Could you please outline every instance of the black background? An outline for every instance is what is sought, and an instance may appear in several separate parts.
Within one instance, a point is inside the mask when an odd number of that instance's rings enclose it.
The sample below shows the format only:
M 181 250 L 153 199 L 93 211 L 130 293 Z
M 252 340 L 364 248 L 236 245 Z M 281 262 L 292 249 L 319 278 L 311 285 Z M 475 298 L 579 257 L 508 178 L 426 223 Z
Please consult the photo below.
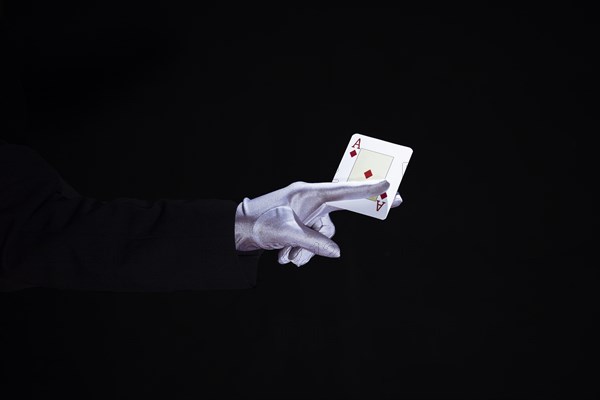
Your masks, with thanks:
M 595 398 L 598 394 L 596 305 L 598 290 L 595 152 L 591 142 L 598 131 L 594 83 L 597 23 L 591 10 L 570 8 L 320 8 L 209 6 L 147 1 L 107 3 L 5 2 L 2 11 L 2 138 L 37 149 L 83 195 L 108 200 L 120 197 L 153 199 L 211 197 L 239 200 L 275 190 L 294 181 L 330 181 L 349 137 L 358 132 L 412 147 L 414 153 L 400 189 L 405 202 L 382 221 L 346 212 L 333 213 L 341 259 L 314 258 L 302 268 L 276 263 L 276 252 L 266 252 L 260 260 L 258 286 L 250 290 L 161 293 L 78 292 L 38 288 L 2 294 L 2 390 L 19 392 L 2 398 L 43 398 L 51 394 L 83 399 L 300 398 L 512 399 Z

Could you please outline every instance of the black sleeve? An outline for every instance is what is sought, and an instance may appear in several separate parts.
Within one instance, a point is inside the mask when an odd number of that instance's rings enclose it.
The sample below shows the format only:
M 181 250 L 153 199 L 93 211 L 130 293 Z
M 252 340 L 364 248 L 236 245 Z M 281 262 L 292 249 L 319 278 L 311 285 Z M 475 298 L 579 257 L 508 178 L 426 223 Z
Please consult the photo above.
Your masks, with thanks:
M 21 284 L 44 287 L 89 290 L 130 291 L 160 291 L 251 288 L 256 285 L 257 265 L 261 252 L 241 253 L 236 251 L 234 240 L 234 222 L 236 205 L 235 201 L 215 199 L 149 201 L 125 198 L 106 202 L 83 197 L 68 188 L 57 172 L 34 150 L 25 146 L 0 143 L 0 278 Z

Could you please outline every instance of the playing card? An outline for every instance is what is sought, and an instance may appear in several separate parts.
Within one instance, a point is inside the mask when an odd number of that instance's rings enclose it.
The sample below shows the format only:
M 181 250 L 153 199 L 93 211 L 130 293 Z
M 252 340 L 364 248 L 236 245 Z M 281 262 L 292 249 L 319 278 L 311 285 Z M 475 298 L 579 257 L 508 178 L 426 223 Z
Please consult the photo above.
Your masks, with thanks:
M 354 200 L 345 200 L 329 202 L 330 205 L 383 220 L 387 217 L 389 211 L 413 152 L 411 148 L 358 133 L 354 133 L 351 138 L 346 148 L 332 182 L 360 181 L 386 179 L 390 184 L 388 191 L 370 198 Z

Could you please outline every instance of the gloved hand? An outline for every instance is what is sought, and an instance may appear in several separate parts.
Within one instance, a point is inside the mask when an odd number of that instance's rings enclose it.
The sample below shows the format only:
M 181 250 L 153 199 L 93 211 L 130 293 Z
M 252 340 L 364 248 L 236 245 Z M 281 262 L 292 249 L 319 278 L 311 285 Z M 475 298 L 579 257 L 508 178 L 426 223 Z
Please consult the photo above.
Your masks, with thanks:
M 245 198 L 238 206 L 235 219 L 235 237 L 236 249 L 240 251 L 249 251 L 261 249 L 269 250 L 280 249 L 279 262 L 283 264 L 291 261 L 299 266 L 309 261 L 315 254 L 327 257 L 336 258 L 340 256 L 340 248 L 331 238 L 336 231 L 328 213 L 339 209 L 327 203 L 331 201 L 361 199 L 381 194 L 389 188 L 389 183 L 383 179 L 374 181 L 332 183 L 328 182 L 315 183 L 295 182 L 286 187 L 253 199 Z M 402 200 L 397 194 L 392 206 L 400 204 Z

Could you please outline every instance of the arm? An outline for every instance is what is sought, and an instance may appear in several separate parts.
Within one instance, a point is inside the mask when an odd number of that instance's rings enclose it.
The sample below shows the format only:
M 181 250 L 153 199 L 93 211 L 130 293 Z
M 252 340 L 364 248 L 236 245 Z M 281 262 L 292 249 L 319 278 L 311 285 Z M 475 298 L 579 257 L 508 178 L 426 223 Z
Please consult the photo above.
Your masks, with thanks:
M 0 146 L 0 275 L 8 280 L 36 286 L 86 290 L 157 291 L 249 288 L 255 286 L 259 252 L 238 252 L 235 247 L 234 223 L 237 202 L 217 199 L 147 201 L 127 198 L 106 202 L 79 196 L 68 189 L 56 171 L 34 151 L 24 146 L 5 144 Z

